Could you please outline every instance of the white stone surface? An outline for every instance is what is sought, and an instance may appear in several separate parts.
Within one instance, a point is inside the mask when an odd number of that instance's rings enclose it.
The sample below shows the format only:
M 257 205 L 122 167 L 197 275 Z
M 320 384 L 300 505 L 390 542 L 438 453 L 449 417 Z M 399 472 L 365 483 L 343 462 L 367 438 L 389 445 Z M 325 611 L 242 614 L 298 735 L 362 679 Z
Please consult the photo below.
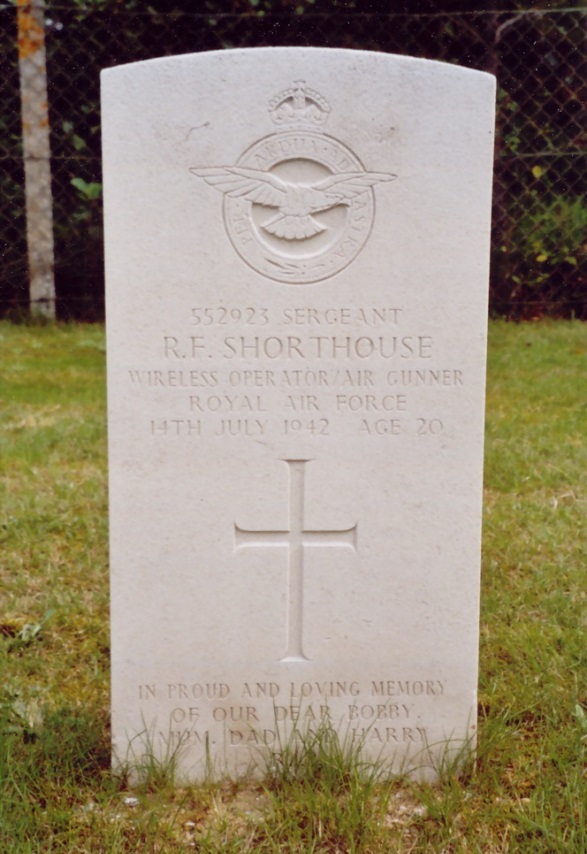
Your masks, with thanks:
M 102 73 L 106 223 L 111 542 L 113 739 L 116 761 L 138 760 L 146 750 L 163 758 L 178 748 L 181 772 L 196 780 L 207 772 L 244 774 L 293 733 L 328 721 L 372 757 L 431 778 L 444 752 L 475 743 L 483 425 L 494 79 L 484 73 L 407 57 L 339 50 L 276 48 L 179 56 L 119 67 Z

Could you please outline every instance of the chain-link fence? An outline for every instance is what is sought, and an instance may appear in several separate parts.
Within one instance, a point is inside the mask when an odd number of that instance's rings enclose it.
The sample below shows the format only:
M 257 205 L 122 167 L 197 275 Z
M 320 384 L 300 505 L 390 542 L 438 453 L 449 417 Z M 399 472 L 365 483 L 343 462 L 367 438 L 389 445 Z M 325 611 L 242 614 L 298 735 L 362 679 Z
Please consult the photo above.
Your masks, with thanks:
M 585 242 L 587 207 L 583 194 L 586 169 L 585 133 L 587 73 L 585 53 L 586 10 L 433 14 L 302 13 L 262 14 L 223 14 L 179 12 L 131 11 L 109 3 L 105 9 L 64 1 L 47 4 L 45 19 L 51 139 L 58 311 L 61 317 L 100 318 L 103 310 L 99 88 L 99 70 L 112 65 L 160 56 L 213 49 L 275 45 L 308 45 L 385 51 L 451 62 L 495 73 L 498 79 L 498 126 L 494 196 L 491 307 L 494 312 L 516 317 L 533 317 L 547 313 L 587 318 L 587 288 Z M 0 117 L 0 190 L 3 202 L 0 211 L 0 313 L 28 304 L 28 295 L 16 21 L 15 6 L 0 6 L 2 113 Z

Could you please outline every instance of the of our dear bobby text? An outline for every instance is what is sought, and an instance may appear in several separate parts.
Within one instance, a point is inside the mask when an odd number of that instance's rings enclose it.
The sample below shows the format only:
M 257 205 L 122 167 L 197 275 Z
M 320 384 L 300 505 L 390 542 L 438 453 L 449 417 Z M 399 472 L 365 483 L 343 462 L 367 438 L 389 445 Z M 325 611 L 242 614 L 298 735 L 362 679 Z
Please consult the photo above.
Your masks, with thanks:
M 295 724 L 302 733 L 309 724 L 318 722 L 345 725 L 351 740 L 368 740 L 381 743 L 425 744 L 427 736 L 426 719 L 443 699 L 447 690 L 446 680 L 436 678 L 404 679 L 371 678 L 366 680 L 250 681 L 235 685 L 222 682 L 149 683 L 138 685 L 136 697 L 144 713 L 148 711 L 150 702 L 157 700 L 165 704 L 168 711 L 168 726 L 157 731 L 157 738 L 171 745 L 214 744 L 224 739 L 228 747 L 237 748 L 243 745 L 271 745 L 279 742 L 281 724 L 288 722 Z M 271 707 L 272 724 L 267 726 L 266 704 Z
M 136 392 L 153 392 L 153 416 L 143 426 L 149 435 L 159 438 L 226 438 L 240 436 L 255 438 L 302 435 L 322 440 L 330 436 L 357 435 L 366 437 L 439 436 L 449 427 L 443 414 L 434 411 L 435 394 L 456 393 L 465 384 L 464 372 L 456 366 L 440 363 L 434 336 L 410 328 L 408 313 L 397 307 L 371 306 L 318 308 L 306 307 L 269 308 L 242 305 L 191 307 L 185 331 L 164 331 L 152 342 L 152 364 L 128 366 L 128 380 Z M 161 390 L 168 390 L 162 411 Z

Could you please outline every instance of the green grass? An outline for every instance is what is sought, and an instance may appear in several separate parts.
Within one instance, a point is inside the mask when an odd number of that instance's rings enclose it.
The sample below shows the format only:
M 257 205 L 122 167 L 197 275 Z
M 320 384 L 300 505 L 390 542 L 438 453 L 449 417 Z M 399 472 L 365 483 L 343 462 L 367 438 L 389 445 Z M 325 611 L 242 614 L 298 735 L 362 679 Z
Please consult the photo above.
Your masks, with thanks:
M 491 323 L 488 383 L 481 649 L 479 750 L 460 780 L 447 767 L 438 786 L 384 780 L 325 728 L 286 749 L 264 782 L 181 787 L 173 785 L 172 765 L 148 767 L 143 785 L 132 792 L 109 771 L 108 633 L 104 333 L 99 326 L 15 326 L 0 322 L 2 357 L 0 370 L 2 487 L 0 600 L 0 851 L 12 854 L 35 852 L 486 852 L 583 852 L 587 850 L 587 571 L 585 527 L 587 484 L 587 326 L 569 322 L 544 322 L 522 325 Z

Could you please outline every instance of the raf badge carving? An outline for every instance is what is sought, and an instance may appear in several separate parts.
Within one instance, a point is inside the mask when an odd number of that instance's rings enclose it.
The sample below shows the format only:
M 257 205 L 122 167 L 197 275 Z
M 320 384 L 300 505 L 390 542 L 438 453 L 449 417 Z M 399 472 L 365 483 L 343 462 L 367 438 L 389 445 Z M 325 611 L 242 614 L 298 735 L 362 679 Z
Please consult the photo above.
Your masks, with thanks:
M 397 176 L 387 173 L 366 171 L 357 157 L 342 143 L 323 132 L 331 108 L 321 95 L 299 81 L 272 99 L 268 110 L 278 132 L 255 143 L 241 156 L 236 165 L 194 168 L 190 171 L 224 194 L 223 217 L 232 244 L 243 260 L 261 274 L 277 281 L 293 284 L 311 283 L 326 279 L 341 271 L 356 257 L 367 241 L 374 217 L 374 185 L 390 181 Z

